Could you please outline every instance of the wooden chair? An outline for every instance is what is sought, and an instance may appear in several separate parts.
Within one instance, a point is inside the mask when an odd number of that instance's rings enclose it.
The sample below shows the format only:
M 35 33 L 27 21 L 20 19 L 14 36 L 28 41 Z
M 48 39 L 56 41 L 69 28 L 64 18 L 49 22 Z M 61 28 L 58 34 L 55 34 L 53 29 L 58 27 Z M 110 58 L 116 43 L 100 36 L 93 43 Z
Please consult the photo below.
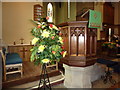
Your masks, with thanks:
M 6 76 L 9 74 L 17 73 L 21 73 L 21 78 L 23 75 L 22 62 L 22 60 L 18 54 L 16 53 L 9 53 L 5 55 L 1 49 L 0 52 L 2 57 L 3 63 L 4 77 L 4 81 L 6 81 Z

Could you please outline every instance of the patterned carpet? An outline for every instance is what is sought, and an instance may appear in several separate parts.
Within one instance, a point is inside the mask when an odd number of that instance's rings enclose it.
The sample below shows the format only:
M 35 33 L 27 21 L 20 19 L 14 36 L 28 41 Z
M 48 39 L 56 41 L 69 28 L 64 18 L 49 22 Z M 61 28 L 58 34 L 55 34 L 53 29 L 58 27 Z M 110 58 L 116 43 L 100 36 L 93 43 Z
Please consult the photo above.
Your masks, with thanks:
M 95 88 L 109 88 L 115 85 L 112 84 L 112 82 L 111 84 L 109 80 L 105 85 L 102 79 L 98 79 L 100 80 L 97 80 L 92 83 L 94 89 Z M 120 74 L 114 73 L 112 75 L 113 79 L 117 82 L 116 83 L 120 82 Z

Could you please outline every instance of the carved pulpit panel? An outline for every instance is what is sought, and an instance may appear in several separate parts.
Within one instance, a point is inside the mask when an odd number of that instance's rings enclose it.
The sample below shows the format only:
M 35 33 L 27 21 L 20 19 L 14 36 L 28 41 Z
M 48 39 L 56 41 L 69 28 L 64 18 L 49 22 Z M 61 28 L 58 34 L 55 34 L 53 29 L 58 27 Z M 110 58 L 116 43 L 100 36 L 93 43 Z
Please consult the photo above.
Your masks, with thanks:
M 96 62 L 96 51 L 97 35 L 97 29 L 92 28 L 88 28 L 87 25 L 88 25 L 88 21 L 76 21 L 72 22 L 69 22 L 63 23 L 57 26 L 63 27 L 62 28 L 61 32 L 64 34 L 62 36 L 65 41 L 64 43 L 65 49 L 68 53 L 66 57 L 61 60 L 61 62 L 62 62 L 68 65 L 73 66 L 83 67 L 87 66 L 92 65 Z
M 73 27 L 69 28 L 71 29 L 70 32 L 70 38 L 71 36 L 70 41 L 70 50 L 71 48 L 70 52 L 71 57 L 72 56 L 76 56 L 77 52 L 76 54 L 77 50 L 77 34 L 74 29 Z M 73 28 L 73 29 L 72 30 L 72 28 Z
M 77 41 L 78 39 L 77 43 L 77 47 L 78 49 L 77 54 L 78 56 L 82 56 L 85 55 L 85 42 L 84 44 L 85 40 L 84 27 L 80 27 L 76 29 L 79 29 L 75 31 L 77 31 L 77 37 L 78 37 Z
M 85 55 L 85 51 L 84 53 L 85 49 L 85 42 L 84 44 L 85 40 L 84 42 L 85 38 L 84 31 L 84 27 L 71 27 L 70 30 L 70 38 L 71 36 L 70 41 L 71 42 L 70 45 L 71 50 L 69 51 L 71 51 L 70 54 L 72 56 L 78 56 Z
M 90 27 L 87 31 L 87 56 L 95 56 L 96 54 L 96 47 L 97 41 L 96 43 L 97 39 L 97 30 L 95 29 L 90 29 Z
M 66 51 L 69 51 L 68 48 L 69 50 L 69 46 L 68 41 L 69 43 L 68 35 L 69 31 L 68 33 L 68 27 L 64 27 L 66 28 L 62 28 L 61 33 L 62 33 L 61 37 L 62 36 L 64 41 L 64 45 L 63 46 Z

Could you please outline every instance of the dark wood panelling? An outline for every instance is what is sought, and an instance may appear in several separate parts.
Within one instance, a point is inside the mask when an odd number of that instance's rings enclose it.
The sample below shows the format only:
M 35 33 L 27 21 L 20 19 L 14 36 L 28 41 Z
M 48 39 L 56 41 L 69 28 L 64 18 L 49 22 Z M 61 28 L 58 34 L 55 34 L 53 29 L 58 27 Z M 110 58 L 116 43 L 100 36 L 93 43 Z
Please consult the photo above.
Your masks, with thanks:
M 66 28 L 62 28 L 61 33 L 62 33 L 61 37 L 62 36 L 64 41 L 64 45 L 63 46 L 66 51 L 68 51 L 69 47 L 68 40 L 69 42 L 68 35 L 69 31 L 68 33 L 68 27 L 64 27 Z
M 85 45 L 84 40 L 85 42 L 85 37 L 81 34 L 78 39 L 78 57 L 80 54 L 84 55 L 85 54 L 84 49 L 85 51 Z
M 103 55 L 102 54 L 102 44 L 106 41 L 104 40 L 98 40 L 97 43 L 97 56 Z
M 117 25 L 111 24 L 107 24 L 103 23 L 103 29 L 100 33 L 100 36 L 101 40 L 105 40 L 108 41 L 109 33 L 109 29 L 110 27 L 112 31 L 111 35 L 112 34 L 113 37 L 115 30 L 119 30 L 118 31 L 118 34 L 120 37 L 120 24 L 115 24 Z M 116 33 L 115 32 L 115 34 L 116 34 Z M 117 31 L 116 31 L 116 32 L 117 32 Z
M 120 26 L 118 29 L 118 34 L 120 37 Z
M 30 57 L 31 53 L 30 50 L 32 47 L 32 45 L 10 45 L 12 46 L 8 46 L 8 52 L 11 53 L 18 53 L 24 62 L 25 61 L 30 61 Z
M 87 32 L 87 56 L 92 56 L 96 55 L 96 46 L 97 42 L 96 44 L 97 33 L 97 29 L 88 29 Z
M 70 30 L 71 28 L 70 34 L 70 38 L 71 36 L 70 41 L 70 50 L 71 48 L 70 52 L 71 50 L 70 55 L 76 56 L 77 54 L 77 35 L 71 27 Z
M 89 14 L 88 13 L 82 17 L 81 16 L 86 12 L 88 12 L 86 11 L 90 9 L 94 10 L 94 2 L 77 2 L 76 5 L 76 20 L 79 21 L 85 21 L 89 19 L 88 16 L 89 18 Z
M 114 8 L 110 2 L 105 2 L 103 6 L 103 22 L 109 24 L 114 24 Z

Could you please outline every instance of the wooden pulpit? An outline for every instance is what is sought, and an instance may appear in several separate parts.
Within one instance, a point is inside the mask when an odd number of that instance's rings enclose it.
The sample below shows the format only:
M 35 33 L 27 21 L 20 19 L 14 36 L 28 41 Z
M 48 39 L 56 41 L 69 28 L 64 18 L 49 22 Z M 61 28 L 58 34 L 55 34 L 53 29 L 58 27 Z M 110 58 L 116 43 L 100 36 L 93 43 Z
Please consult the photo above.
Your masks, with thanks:
M 62 28 L 61 31 L 63 33 L 62 36 L 64 40 L 64 47 L 66 51 L 67 49 L 67 54 L 65 58 L 61 59 L 61 62 L 70 66 L 80 67 L 84 67 L 92 65 L 96 62 L 96 52 L 97 36 L 97 29 L 93 28 L 88 28 L 88 21 L 75 21 L 71 22 L 67 22 L 57 25 Z

